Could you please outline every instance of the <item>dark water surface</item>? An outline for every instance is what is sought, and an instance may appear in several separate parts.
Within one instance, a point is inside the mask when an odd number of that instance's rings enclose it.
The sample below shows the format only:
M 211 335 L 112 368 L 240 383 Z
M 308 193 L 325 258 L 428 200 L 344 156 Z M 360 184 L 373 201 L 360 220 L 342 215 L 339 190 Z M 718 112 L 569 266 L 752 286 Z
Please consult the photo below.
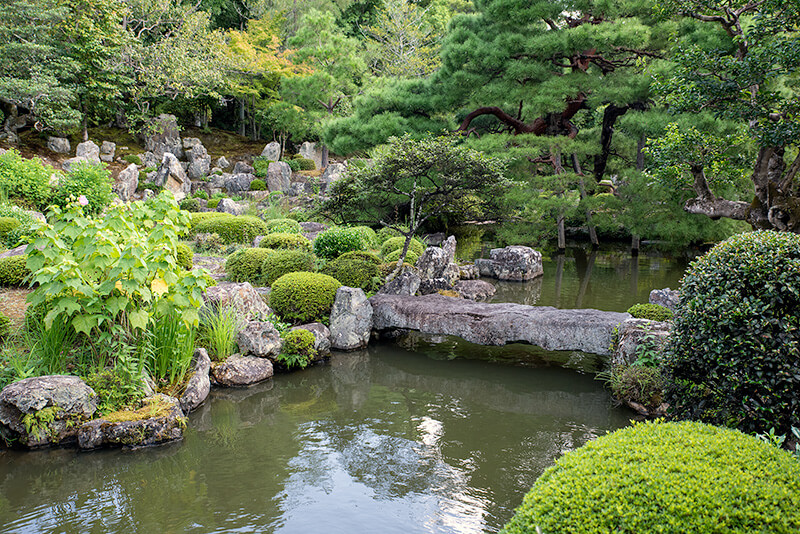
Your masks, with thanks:
M 435 340 L 408 337 L 395 344 L 381 343 L 361 352 L 334 355 L 329 364 L 286 375 L 246 390 L 214 390 L 207 404 L 191 415 L 183 443 L 153 449 L 83 453 L 66 450 L 22 452 L 0 450 L 0 532 L 126 533 L 209 532 L 322 533 L 476 533 L 501 529 L 536 478 L 562 454 L 608 431 L 627 425 L 633 413 L 617 406 L 590 371 L 599 366 L 595 357 L 578 353 L 547 353 L 519 345 L 502 348 L 479 347 L 449 338 Z M 633 262 L 623 254 L 576 255 L 567 253 L 557 289 L 558 258 L 546 263 L 544 280 L 522 284 L 501 284 L 496 300 L 622 311 L 635 302 L 646 302 L 650 289 L 676 285 L 686 262 L 644 256 Z

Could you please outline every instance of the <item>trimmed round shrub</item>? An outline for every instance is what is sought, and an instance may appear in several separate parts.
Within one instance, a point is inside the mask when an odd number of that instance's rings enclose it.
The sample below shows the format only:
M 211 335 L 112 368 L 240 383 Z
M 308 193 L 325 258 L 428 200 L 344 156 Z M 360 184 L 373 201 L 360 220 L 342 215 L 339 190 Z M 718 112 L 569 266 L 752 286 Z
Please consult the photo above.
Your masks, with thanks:
M 380 273 L 381 277 L 385 279 L 388 276 L 393 273 L 397 266 L 397 261 L 389 263 L 385 263 L 380 266 Z M 414 265 L 404 262 L 403 266 L 403 270 L 415 271 Z
M 178 243 L 176 247 L 176 260 L 178 265 L 182 267 L 186 270 L 191 270 L 193 267 L 193 253 L 190 247 L 182 243 Z
M 382 264 L 383 260 L 375 254 L 371 252 L 365 251 L 351 251 L 340 256 L 336 259 L 345 260 L 357 260 L 366 261 L 374 264 L 378 266 Z
M 356 226 L 352 228 L 358 231 L 361 236 L 362 240 L 362 248 L 371 249 L 378 249 L 380 246 L 377 236 L 376 232 L 371 228 L 367 226 Z
M 278 249 L 286 249 L 299 250 L 309 252 L 313 249 L 310 241 L 300 234 L 290 233 L 274 233 L 264 236 L 259 243 L 259 247 Z
M 216 212 L 197 212 L 193 213 L 190 213 L 190 225 L 193 230 L 200 223 L 211 219 L 215 219 L 228 217 L 232 217 L 232 215 L 226 213 Z
M 340 257 L 327 263 L 321 272 L 331 276 L 339 281 L 345 286 L 359 288 L 367 290 L 371 289 L 373 284 L 373 279 L 380 276 L 380 269 L 374 262 L 367 261 L 340 256 Z
M 19 255 L 0 259 L 0 286 L 20 286 L 25 285 L 25 279 L 30 273 L 26 266 L 27 255 Z
M 401 236 L 399 237 L 394 237 L 387 240 L 381 245 L 381 254 L 385 259 L 391 253 L 397 250 L 402 250 L 405 242 L 405 237 Z M 409 245 L 409 251 L 413 251 L 418 258 L 424 252 L 425 248 L 421 242 L 415 238 L 412 238 Z
M 207 208 L 212 209 L 216 209 L 218 206 L 221 199 L 217 198 L 212 198 L 214 199 L 209 199 L 207 203 Z
M 256 178 L 250 183 L 249 190 L 252 191 L 262 191 L 267 190 L 267 184 L 261 178 Z
M 306 158 L 297 155 L 290 160 L 297 163 L 297 170 L 299 171 L 316 170 L 316 164 L 314 160 Z M 291 162 L 290 165 L 291 168 Z
M 385 262 L 397 262 L 399 259 L 402 252 L 402 248 L 391 252 L 385 256 Z M 418 259 L 418 254 L 409 247 L 409 249 L 407 252 L 404 263 L 415 264 Z
M 787 533 L 800 531 L 800 464 L 788 452 L 737 431 L 693 422 L 671 423 L 645 422 L 605 435 L 563 456 L 538 479 L 502 532 L 506 534 L 535 533 L 539 528 L 542 533 L 648 533 L 655 532 L 696 534 L 769 532 Z
M 283 335 L 283 343 L 280 354 L 276 358 L 277 361 L 283 364 L 288 368 L 298 367 L 305 368 L 317 355 L 317 351 L 315 348 L 315 338 L 313 333 L 307 330 L 301 329 L 289 331 Z
M 20 222 L 16 218 L 0 216 L 0 241 L 3 241 L 8 234 L 19 226 Z
M 296 250 L 277 250 L 272 254 L 266 257 L 262 265 L 262 272 L 263 278 L 267 285 L 272 285 L 277 279 L 286 274 L 296 272 L 311 272 L 315 270 L 315 259 L 313 255 L 309 253 Z
M 800 418 L 800 254 L 800 235 L 765 231 L 735 235 L 716 246 L 705 255 L 692 263 L 682 281 L 680 301 L 675 316 L 664 366 L 670 382 L 666 397 L 676 417 L 694 419 L 733 427 L 749 433 L 766 432 L 773 428 L 780 434 L 788 434 Z
M 262 269 L 264 261 L 271 255 L 275 253 L 273 249 L 259 248 L 245 248 L 237 251 L 232 254 L 226 259 L 225 268 L 228 280 L 236 282 L 249 282 L 253 284 L 259 285 L 263 282 Z
M 327 320 L 334 302 L 337 290 L 341 286 L 340 282 L 330 276 L 318 273 L 302 272 L 297 272 L 284 275 L 276 280 L 272 285 L 272 291 L 270 295 L 270 305 L 282 318 L 297 324 Z
M 328 259 L 333 259 L 343 254 L 351 251 L 362 250 L 370 248 L 369 244 L 365 237 L 365 233 L 361 227 L 332 227 L 319 234 L 314 241 L 314 251 L 317 256 Z
M 192 212 L 198 212 L 200 208 L 200 204 L 197 198 L 190 197 L 182 200 L 179 205 L 181 210 Z
M 400 237 L 403 235 L 399 231 L 392 228 L 387 227 L 383 227 L 378 230 L 376 234 L 379 244 L 383 245 L 382 244 L 389 239 L 393 237 Z M 409 228 L 404 227 L 405 231 Z
M 674 314 L 671 310 L 661 305 L 648 303 L 640 303 L 630 307 L 627 311 L 634 318 L 646 319 L 654 321 L 668 321 L 672 320 Z
M 193 226 L 193 233 L 218 233 L 226 244 L 235 243 L 240 243 L 247 244 L 252 243 L 255 237 L 261 235 L 265 235 L 267 231 L 266 225 L 263 220 L 252 216 L 235 216 L 229 215 L 226 217 L 219 217 L 202 220 Z
M 302 229 L 298 221 L 286 218 L 279 218 L 277 219 L 272 219 L 265 221 L 270 234 L 271 233 L 291 233 L 298 234 L 302 232 Z
M 124 156 L 122 156 L 123 161 L 124 161 L 130 164 L 134 164 L 138 166 L 142 166 L 142 161 L 140 157 L 140 156 L 133 154 L 128 154 Z
M 299 161 L 297 160 L 292 159 L 288 160 L 282 160 L 284 161 L 288 164 L 292 172 L 297 172 L 301 170 L 301 165 Z

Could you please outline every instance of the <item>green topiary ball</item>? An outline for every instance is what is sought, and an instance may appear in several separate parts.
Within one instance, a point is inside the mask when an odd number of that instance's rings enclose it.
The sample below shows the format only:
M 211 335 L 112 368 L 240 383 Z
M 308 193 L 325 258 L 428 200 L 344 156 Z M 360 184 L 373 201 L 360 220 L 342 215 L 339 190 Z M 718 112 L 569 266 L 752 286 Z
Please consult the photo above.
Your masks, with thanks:
M 542 533 L 651 533 L 656 532 L 689 534 L 770 532 L 787 533 L 800 531 L 800 464 L 788 452 L 737 431 L 693 422 L 671 423 L 645 422 L 605 435 L 564 456 L 542 474 L 502 532 L 506 534 L 536 533 L 539 528 Z
M 218 233 L 226 244 L 234 243 L 251 244 L 256 236 L 267 234 L 267 227 L 263 220 L 252 216 L 237 216 L 227 215 L 227 217 L 219 217 L 209 218 L 193 224 L 193 233 Z
M 278 219 L 271 219 L 266 221 L 266 223 L 269 233 L 290 233 L 297 234 L 301 233 L 302 229 L 298 221 L 286 218 L 280 218 Z
M 315 338 L 313 333 L 307 330 L 300 329 L 289 331 L 283 335 L 283 343 L 280 354 L 276 358 L 277 361 L 284 364 L 288 368 L 298 367 L 305 368 L 317 355 L 317 351 L 315 348 Z
M 383 245 L 382 244 L 389 239 L 393 237 L 400 237 L 403 235 L 399 231 L 392 228 L 386 227 L 380 228 L 376 234 L 379 244 Z M 408 227 L 404 227 L 403 226 L 404 230 L 408 231 Z
M 272 285 L 272 291 L 270 295 L 270 306 L 284 319 L 298 324 L 327 320 L 334 302 L 336 293 L 341 284 L 335 279 L 327 275 L 307 272 L 295 272 L 284 275 L 276 280 Z
M 4 217 L 0 216 L 0 242 L 2 242 L 9 233 L 13 230 L 20 226 L 20 222 L 16 218 L 8 217 Z
M 315 259 L 313 255 L 309 253 L 296 250 L 278 250 L 266 257 L 262 265 L 262 271 L 263 279 L 267 285 L 272 285 L 277 279 L 286 274 L 300 271 L 311 272 L 315 270 Z
M 664 364 L 670 383 L 666 398 L 677 417 L 694 419 L 734 427 L 749 433 L 766 432 L 773 428 L 780 434 L 787 434 L 800 420 L 800 264 L 800 236 L 794 234 L 759 231 L 737 235 L 717 245 L 704 256 L 692 263 L 682 281 L 680 301 L 674 318 L 671 338 Z
M 216 209 L 218 206 L 221 199 L 217 198 L 213 198 L 215 199 L 209 199 L 207 203 L 207 208 L 212 209 Z
M 298 250 L 308 252 L 312 251 L 312 245 L 310 241 L 300 234 L 290 233 L 275 233 L 264 236 L 259 243 L 259 247 L 278 249 L 287 249 Z
M 327 263 L 322 270 L 323 273 L 331 276 L 339 281 L 345 286 L 368 290 L 372 288 L 374 278 L 380 276 L 380 270 L 377 264 L 372 262 L 353 258 L 344 258 L 344 255 Z
M 19 255 L 0 259 L 0 286 L 21 286 L 25 285 L 25 278 L 31 273 L 26 266 L 27 255 Z
M 182 267 L 186 270 L 191 270 L 193 267 L 193 253 L 190 247 L 184 244 L 180 243 L 176 245 L 176 260 L 178 265 Z
M 388 260 L 388 255 L 397 250 L 402 250 L 405 242 L 405 237 L 394 237 L 387 240 L 381 245 L 381 255 L 390 262 L 394 260 Z M 413 237 L 409 245 L 409 252 L 414 252 L 418 258 L 424 252 L 425 248 L 421 242 Z
M 228 280 L 236 282 L 249 282 L 256 285 L 261 285 L 263 281 L 262 271 L 264 260 L 276 252 L 272 249 L 260 248 L 245 248 L 237 251 L 232 254 L 226 259 L 225 268 Z
M 671 310 L 663 306 L 656 304 L 645 303 L 641 304 L 636 304 L 630 307 L 627 311 L 632 317 L 637 318 L 646 319 L 654 321 L 668 321 L 672 320 L 674 314 Z
M 399 259 L 403 248 L 397 249 L 391 252 L 385 256 L 385 261 L 390 263 L 397 262 Z M 418 254 L 409 247 L 404 262 L 405 263 L 415 264 L 418 259 Z
M 371 252 L 365 251 L 351 251 L 340 256 L 336 259 L 343 260 L 355 260 L 366 261 L 374 264 L 378 266 L 382 264 L 383 260 L 375 254 Z
M 345 253 L 353 251 L 370 249 L 370 245 L 367 234 L 364 232 L 363 227 L 332 227 L 318 235 L 314 241 L 314 251 L 317 256 L 328 259 L 333 259 Z
M 262 191 L 267 190 L 267 184 L 261 178 L 256 178 L 250 183 L 249 190 L 252 191 Z

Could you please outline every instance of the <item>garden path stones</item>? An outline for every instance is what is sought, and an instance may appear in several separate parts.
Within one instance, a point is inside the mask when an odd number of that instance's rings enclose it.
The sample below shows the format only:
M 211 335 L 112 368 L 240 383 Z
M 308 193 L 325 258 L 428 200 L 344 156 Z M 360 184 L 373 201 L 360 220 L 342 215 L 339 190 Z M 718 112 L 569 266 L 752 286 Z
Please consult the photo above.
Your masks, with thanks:
M 217 385 L 231 387 L 242 387 L 257 383 L 267 379 L 273 376 L 273 364 L 269 359 L 249 356 L 242 356 L 238 354 L 231 355 L 223 362 L 212 364 L 211 371 L 211 375 Z
M 162 394 L 158 394 L 148 399 L 144 399 L 143 403 L 147 403 L 149 399 L 167 405 L 165 415 L 129 421 L 111 422 L 101 418 L 88 422 L 79 428 L 77 434 L 79 449 L 93 449 L 110 446 L 139 447 L 158 445 L 182 439 L 186 421 L 178 399 Z
M 273 312 L 250 283 L 246 282 L 239 283 L 229 282 L 221 282 L 217 285 L 207 289 L 204 295 L 205 304 L 219 306 L 234 306 L 246 320 L 264 320 Z
M 528 247 L 520 246 L 510 246 L 491 250 L 489 259 L 477 259 L 476 263 L 481 275 L 501 280 L 524 281 L 530 280 L 543 274 L 542 258 L 541 253 Z
M 0 393 L 0 433 L 6 440 L 31 448 L 61 444 L 67 444 L 76 440 L 78 423 L 91 418 L 97 409 L 95 392 L 78 377 L 62 375 L 50 375 L 28 378 L 8 385 Z M 28 429 L 24 420 L 27 415 Z
M 250 321 L 237 335 L 237 343 L 242 353 L 248 355 L 264 358 L 276 355 L 280 352 L 282 345 L 282 340 L 280 334 L 271 322 Z
M 373 310 L 362 289 L 342 286 L 337 291 L 330 318 L 331 345 L 333 349 L 344 350 L 353 350 L 366 347 L 371 334 L 373 322 Z
M 193 358 L 195 362 L 194 372 L 189 379 L 185 389 L 179 400 L 182 411 L 187 414 L 199 407 L 206 399 L 210 391 L 210 380 L 209 376 L 211 361 L 206 350 L 202 348 L 195 349 Z

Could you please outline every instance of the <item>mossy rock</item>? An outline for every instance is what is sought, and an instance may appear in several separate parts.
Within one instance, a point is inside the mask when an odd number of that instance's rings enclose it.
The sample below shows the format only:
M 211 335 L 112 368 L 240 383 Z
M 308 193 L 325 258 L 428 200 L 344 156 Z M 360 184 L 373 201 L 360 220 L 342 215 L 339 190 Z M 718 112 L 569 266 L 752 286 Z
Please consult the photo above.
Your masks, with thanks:
M 329 275 L 336 279 L 345 286 L 359 288 L 366 290 L 371 290 L 374 284 L 374 279 L 380 277 L 380 270 L 379 266 L 372 262 L 354 258 L 344 258 L 344 255 L 327 263 L 321 272 Z
M 392 260 L 388 259 L 388 255 L 397 250 L 402 250 L 405 242 L 405 237 L 399 236 L 401 237 L 394 237 L 387 240 L 381 245 L 381 255 L 388 261 L 396 261 L 400 254 Z M 409 252 L 414 252 L 418 258 L 425 251 L 425 246 L 420 241 L 415 238 L 412 238 L 409 245 Z
M 632 317 L 637 318 L 646 319 L 654 321 L 668 321 L 672 320 L 674 314 L 671 310 L 658 304 L 645 303 L 643 304 L 636 304 L 630 307 L 627 311 Z
M 249 216 L 235 216 L 229 215 L 225 217 L 208 218 L 193 225 L 193 233 L 218 233 L 226 244 L 237 243 L 247 244 L 252 243 L 256 236 L 267 234 L 267 228 L 265 222 L 257 217 Z
M 272 291 L 270 295 L 270 306 L 284 319 L 297 324 L 327 321 L 335 299 L 336 293 L 341 283 L 330 276 L 318 273 L 304 272 L 295 272 L 284 275 L 276 280 L 272 285 Z
M 296 272 L 311 272 L 315 270 L 315 258 L 311 253 L 294 250 L 277 250 L 272 254 L 268 255 L 263 262 L 262 267 L 262 276 L 267 285 L 272 285 L 277 279 L 286 274 Z
M 0 259 L 0 286 L 21 286 L 25 285 L 25 279 L 31 274 L 26 265 L 27 255 L 19 255 Z
M 800 463 L 784 450 L 737 431 L 694 422 L 666 423 L 646 421 L 598 438 L 562 457 L 539 477 L 510 522 L 501 531 L 506 534 L 543 533 L 648 533 L 655 532 L 697 534 L 716 532 L 749 534 L 754 532 L 789 533 L 800 532 Z
M 276 252 L 272 249 L 260 248 L 245 248 L 239 250 L 227 257 L 225 264 L 225 269 L 228 280 L 236 282 L 248 282 L 255 285 L 262 285 L 264 282 L 262 272 L 264 262 L 268 257 Z
M 301 234 L 302 229 L 298 221 L 286 218 L 279 218 L 277 219 L 272 219 L 265 221 L 269 233 L 284 233 Z
M 311 252 L 312 248 L 311 242 L 306 238 L 300 234 L 296 233 L 271 233 L 263 237 L 259 243 L 259 247 L 265 248 L 298 250 L 307 252 Z

